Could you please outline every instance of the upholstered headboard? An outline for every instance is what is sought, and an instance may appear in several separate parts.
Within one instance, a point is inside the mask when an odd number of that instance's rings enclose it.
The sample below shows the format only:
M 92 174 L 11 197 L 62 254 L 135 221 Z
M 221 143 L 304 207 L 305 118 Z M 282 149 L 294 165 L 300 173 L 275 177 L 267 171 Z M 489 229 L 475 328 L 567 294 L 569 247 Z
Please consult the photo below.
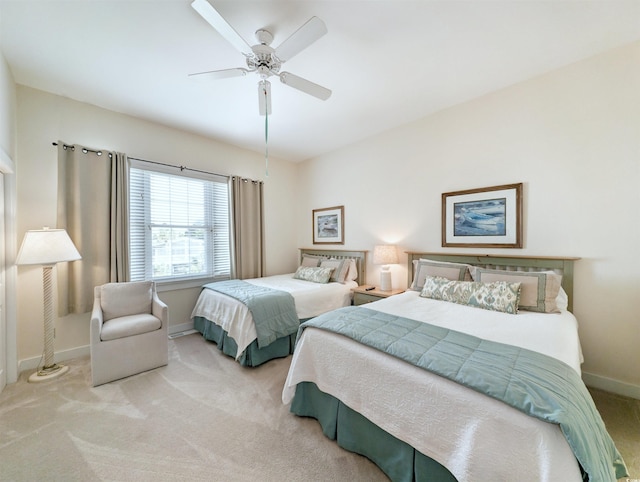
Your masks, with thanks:
M 413 260 L 427 259 L 468 264 L 485 268 L 515 271 L 553 271 L 562 275 L 562 286 L 568 297 L 568 310 L 573 312 L 573 263 L 581 258 L 575 257 L 536 257 L 501 255 L 487 255 L 436 253 L 414 252 L 407 252 L 408 256 L 407 268 L 408 274 L 408 285 L 410 286 L 413 279 Z
M 366 283 L 366 262 L 367 250 L 359 250 L 353 251 L 329 249 L 305 248 L 300 248 L 300 262 L 302 259 L 302 255 L 305 254 L 318 256 L 322 256 L 339 259 L 350 258 L 355 259 L 358 273 L 358 277 L 355 281 L 360 285 Z

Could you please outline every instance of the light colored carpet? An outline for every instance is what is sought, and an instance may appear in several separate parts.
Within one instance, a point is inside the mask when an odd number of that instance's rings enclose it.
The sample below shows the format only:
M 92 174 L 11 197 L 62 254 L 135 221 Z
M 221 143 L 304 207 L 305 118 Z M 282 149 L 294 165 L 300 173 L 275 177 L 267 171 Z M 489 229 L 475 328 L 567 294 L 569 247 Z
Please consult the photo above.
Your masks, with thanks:
M 629 471 L 630 478 L 620 479 L 624 481 L 629 480 L 640 482 L 640 400 L 630 398 L 595 389 L 590 389 L 592 397 L 605 423 L 607 428 L 624 460 Z
M 23 373 L 17 383 L 7 386 L 0 396 L 0 481 L 198 481 L 384 481 L 388 479 L 376 466 L 365 458 L 345 451 L 324 436 L 317 421 L 293 416 L 281 401 L 281 393 L 291 358 L 275 360 L 255 369 L 243 368 L 196 333 L 169 341 L 170 361 L 168 366 L 95 388 L 90 388 L 90 369 L 88 357 L 68 362 L 71 370 L 60 379 L 42 384 L 28 384 L 26 379 L 30 373 Z M 591 392 L 633 476 L 640 479 L 640 402 L 598 391 Z
M 379 481 L 389 480 L 374 464 L 364 457 L 347 452 L 325 437 L 315 420 L 293 416 L 280 399 L 291 357 L 272 361 L 255 369 L 243 368 L 196 333 L 169 341 L 170 359 L 168 366 L 94 388 L 90 388 L 90 369 L 88 357 L 72 361 L 69 372 L 59 379 L 41 384 L 26 383 L 29 373 L 22 374 L 18 382 L 6 387 L 0 397 L 0 481 L 198 481 Z

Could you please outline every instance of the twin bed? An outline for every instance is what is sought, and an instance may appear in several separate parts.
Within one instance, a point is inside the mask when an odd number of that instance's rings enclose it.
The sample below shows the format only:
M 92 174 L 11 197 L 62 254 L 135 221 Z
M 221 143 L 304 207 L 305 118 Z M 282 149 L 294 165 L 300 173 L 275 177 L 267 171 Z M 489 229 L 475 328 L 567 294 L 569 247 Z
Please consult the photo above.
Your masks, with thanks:
M 626 469 L 580 377 L 581 355 L 576 318 L 568 310 L 572 297 L 573 259 L 409 253 L 409 291 L 359 307 L 347 307 L 315 318 L 302 326 L 283 392 L 283 402 L 297 415 L 317 418 L 325 435 L 346 449 L 369 457 L 393 480 L 475 481 L 480 480 L 581 481 L 586 473 L 590 481 L 610 481 L 626 475 Z M 509 288 L 520 282 L 520 306 L 514 313 Z M 469 282 L 471 273 L 484 281 L 483 287 Z M 487 281 L 492 288 L 487 294 Z
M 191 315 L 194 323 L 194 328 L 202 334 L 205 339 L 215 342 L 220 350 L 234 358 L 243 366 L 255 367 L 275 358 L 285 357 L 293 353 L 298 327 L 300 322 L 338 308 L 351 305 L 352 289 L 366 280 L 366 251 L 328 250 L 303 248 L 300 254 L 301 265 L 320 267 L 326 265 L 334 268 L 328 282 L 320 283 L 296 278 L 293 273 L 246 280 L 242 280 L 252 286 L 240 285 L 240 289 L 246 292 L 246 288 L 255 290 L 246 297 L 267 296 L 269 288 L 290 294 L 295 304 L 295 319 L 285 328 L 281 328 L 274 340 L 265 335 L 264 340 L 259 336 L 260 326 L 257 331 L 253 312 L 243 302 L 215 289 L 234 282 L 213 283 L 204 287 L 197 300 Z

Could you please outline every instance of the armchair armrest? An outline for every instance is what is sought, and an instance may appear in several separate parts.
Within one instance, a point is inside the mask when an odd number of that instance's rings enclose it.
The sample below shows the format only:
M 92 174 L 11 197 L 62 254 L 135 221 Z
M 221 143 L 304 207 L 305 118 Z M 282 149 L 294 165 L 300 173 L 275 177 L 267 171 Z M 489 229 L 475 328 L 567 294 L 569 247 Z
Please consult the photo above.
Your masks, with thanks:
M 163 327 L 168 323 L 168 307 L 158 296 L 154 289 L 152 300 L 152 304 L 151 311 L 152 315 L 153 315 L 161 320 Z
M 100 298 L 98 294 L 94 299 L 94 304 L 91 316 L 90 325 L 90 333 L 91 343 L 96 343 L 100 342 L 101 336 L 102 326 L 104 322 L 102 310 L 100 304 Z

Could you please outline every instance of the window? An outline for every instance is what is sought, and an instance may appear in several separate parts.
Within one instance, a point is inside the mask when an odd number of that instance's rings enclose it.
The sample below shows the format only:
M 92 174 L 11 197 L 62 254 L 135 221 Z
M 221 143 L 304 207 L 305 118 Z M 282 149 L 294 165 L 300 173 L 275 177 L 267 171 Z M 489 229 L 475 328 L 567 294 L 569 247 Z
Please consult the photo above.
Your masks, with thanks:
M 199 278 L 230 278 L 230 236 L 229 189 L 226 177 L 189 170 L 176 174 L 176 168 L 131 159 L 130 180 L 130 222 L 130 280 L 178 281 Z

